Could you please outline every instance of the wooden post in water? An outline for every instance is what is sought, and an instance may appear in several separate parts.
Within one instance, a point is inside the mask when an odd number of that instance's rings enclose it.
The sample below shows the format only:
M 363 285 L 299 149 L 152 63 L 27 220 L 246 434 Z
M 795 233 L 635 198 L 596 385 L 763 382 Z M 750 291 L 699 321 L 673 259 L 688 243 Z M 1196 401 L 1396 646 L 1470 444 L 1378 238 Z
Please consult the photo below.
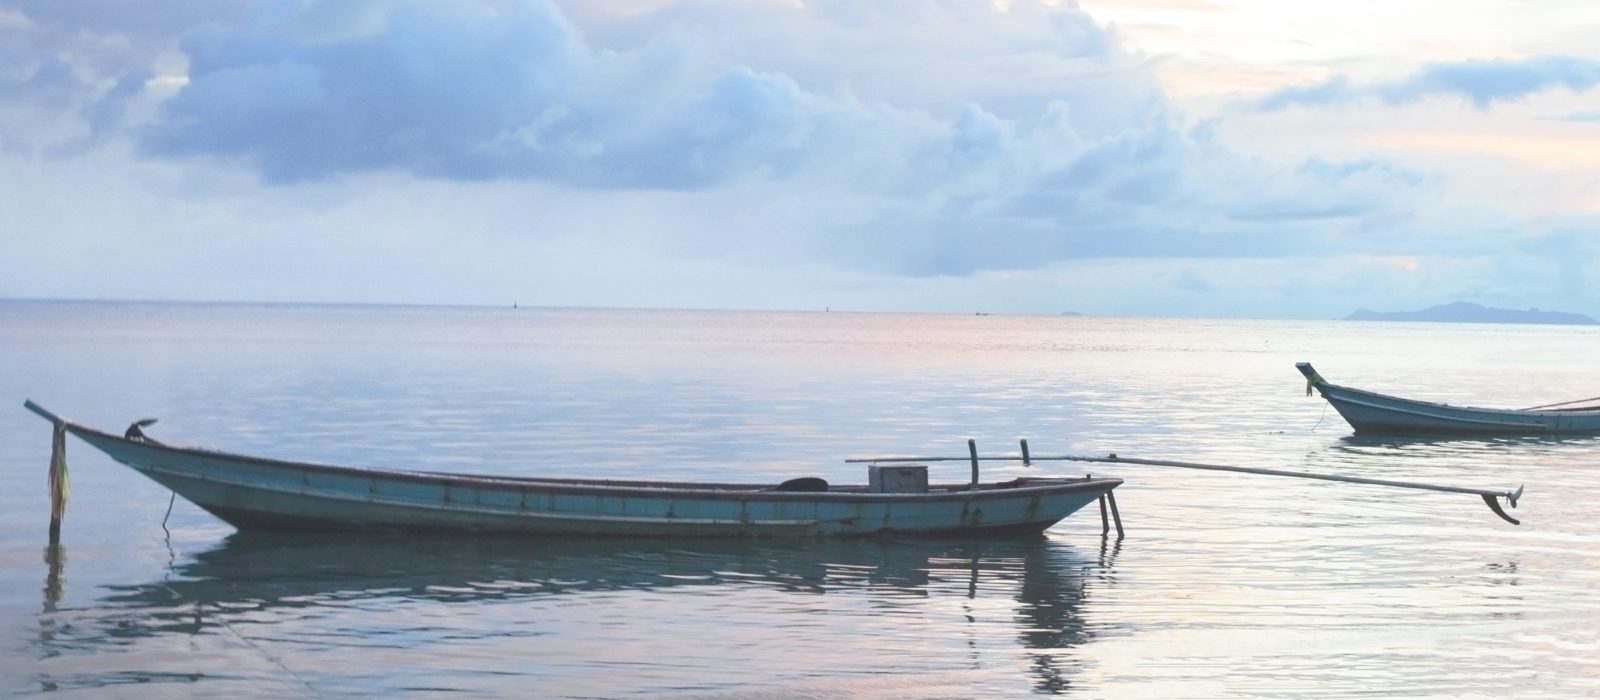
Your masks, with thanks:
M 1031 463 L 1027 439 L 1020 439 L 1020 446 L 1022 458 L 1023 467 L 1031 467 Z
M 52 439 L 52 451 L 49 464 L 47 482 L 51 500 L 51 515 L 48 533 L 49 543 L 59 543 L 62 521 L 69 492 L 67 467 L 65 459 L 65 422 L 56 421 L 53 426 Z
M 968 439 L 971 469 L 971 477 L 970 490 L 978 490 L 980 477 L 979 466 L 979 459 L 974 439 Z

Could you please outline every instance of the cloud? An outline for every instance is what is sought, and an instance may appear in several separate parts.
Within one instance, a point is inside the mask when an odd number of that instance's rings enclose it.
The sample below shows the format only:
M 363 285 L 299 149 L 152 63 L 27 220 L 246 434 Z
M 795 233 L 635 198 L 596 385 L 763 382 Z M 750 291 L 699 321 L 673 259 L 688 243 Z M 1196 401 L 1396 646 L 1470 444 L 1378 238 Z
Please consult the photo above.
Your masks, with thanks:
M 647 200 L 671 216 L 673 224 L 648 223 L 671 255 L 739 260 L 778 260 L 921 278 L 1038 269 L 1063 260 L 1121 258 L 1273 258 L 1348 249 L 1408 253 L 1406 240 L 1371 233 L 1406 216 L 1398 202 L 1427 178 L 1376 159 L 1285 166 L 1229 150 L 1208 124 L 1193 126 L 1165 97 L 1149 63 L 1121 48 L 1115 34 L 1075 6 L 1016 3 L 1004 13 L 983 0 L 903 0 L 895 3 L 811 2 L 800 5 L 707 0 L 620 12 L 584 3 L 525 1 L 458 3 L 295 0 L 226 6 L 179 33 L 176 22 L 152 22 L 114 12 L 91 20 L 36 6 L 32 21 L 57 28 L 80 20 L 103 36 L 136 37 L 144 60 L 110 61 L 122 49 L 35 49 L 77 78 L 77 115 L 96 139 L 124 131 L 153 163 L 241 168 L 279 190 L 396 177 L 448 183 L 521 183 L 613 197 L 620 207 Z M 1333 99 L 1354 87 L 1338 83 L 1293 99 Z M 520 236 L 552 235 L 533 224 L 521 224 Z
M 76 0 L 69 2 L 54 0 L 8 0 L 7 4 L 27 20 L 27 24 L 51 31 L 120 37 L 138 43 L 171 39 L 201 24 L 216 22 L 233 22 L 244 18 L 248 7 L 257 4 L 254 0 L 209 0 L 205 2 L 128 3 L 121 0 Z
M 40 62 L 29 71 L 19 73 L 10 80 L 0 81 L 0 100 L 8 102 L 26 102 L 48 110 L 61 110 L 73 104 L 78 82 L 69 63 L 55 58 L 51 58 Z
M 1478 109 L 1487 109 L 1497 102 L 1513 101 L 1554 87 L 1565 87 L 1574 91 L 1585 91 L 1600 83 L 1600 61 L 1583 57 L 1563 56 L 1546 56 L 1517 60 L 1496 59 L 1431 64 L 1400 81 L 1362 85 L 1353 84 L 1347 76 L 1340 75 L 1319 83 L 1279 90 L 1261 99 L 1256 105 L 1260 110 L 1273 111 L 1297 105 L 1318 106 L 1347 102 L 1368 97 L 1377 97 L 1390 104 L 1405 104 L 1436 96 L 1455 96 L 1471 101 Z
M 544 121 L 544 131 L 557 132 L 579 115 L 549 119 L 560 110 L 562 97 L 579 84 L 573 78 L 586 58 L 576 37 L 560 17 L 537 5 L 516 5 L 503 16 L 475 7 L 405 5 L 386 14 L 376 33 L 329 37 L 329 27 L 303 30 L 306 8 L 296 13 L 265 12 L 244 26 L 202 28 L 185 36 L 182 46 L 190 65 L 187 85 L 163 105 L 158 122 L 142 131 L 141 146 L 153 156 L 216 156 L 249 162 L 270 181 L 289 182 L 318 179 L 345 172 L 399 169 L 437 177 L 474 178 L 516 169 L 536 171 L 549 159 L 534 145 L 509 138 Z
M 1547 262 L 1556 268 L 1560 293 L 1569 296 L 1580 296 L 1584 290 L 1591 287 L 1588 271 L 1600 253 L 1600 244 L 1597 240 L 1593 229 L 1575 229 L 1558 228 L 1542 235 L 1523 240 L 1517 247 L 1520 252 Z
M 1600 61 L 1579 57 L 1549 56 L 1516 61 L 1496 60 L 1430 65 L 1408 80 L 1381 89 L 1382 96 L 1391 103 L 1409 102 L 1435 95 L 1454 94 L 1470 99 L 1479 109 L 1487 109 L 1493 102 L 1514 100 L 1552 87 L 1563 86 L 1575 91 L 1585 91 L 1600 82 Z
M 124 129 L 129 112 L 137 112 L 160 96 L 147 94 L 144 83 L 153 77 L 181 70 L 181 60 L 172 49 L 179 36 L 201 24 L 237 21 L 250 0 L 222 0 L 200 3 L 127 3 L 114 0 L 88 0 L 66 3 L 43 0 L 11 0 L 0 8 L 0 121 L 0 148 L 17 152 L 62 154 L 80 152 L 98 137 Z
M 162 158 L 206 156 L 247 163 L 271 183 L 295 183 L 382 170 L 450 180 L 533 179 L 595 189 L 708 190 L 753 178 L 789 181 L 780 198 L 806 198 L 835 212 L 815 221 L 815 256 L 869 269 L 925 276 L 1035 267 L 1062 258 L 1277 250 L 1256 234 L 1208 233 L 1214 221 L 1185 232 L 1171 226 L 1172 208 L 1197 195 L 1194 170 L 1206 168 L 1204 149 L 1169 111 L 1145 66 L 1121 54 L 1110 36 L 1079 10 L 1035 7 L 1016 19 L 983 3 L 908 3 L 888 15 L 844 3 L 756 11 L 731 5 L 745 23 L 741 38 L 707 36 L 717 5 L 675 5 L 654 19 L 655 32 L 631 35 L 588 17 L 603 49 L 553 6 L 529 2 L 496 8 L 399 4 L 356 24 L 360 31 L 306 33 L 306 8 L 259 15 L 246 24 L 193 31 L 182 43 L 190 64 L 188 83 L 140 135 L 145 153 Z M 854 55 L 873 56 L 857 23 L 882 30 L 891 47 L 949 71 L 904 72 L 904 82 L 931 85 L 917 100 L 881 84 L 854 91 L 839 75 L 801 60 L 795 26 Z M 1023 88 L 989 101 L 946 106 L 936 96 L 943 82 L 995 84 L 993 73 L 965 76 L 966 65 L 994 61 L 995 52 L 952 61 L 939 41 L 894 33 L 905 23 L 931 35 L 967 33 L 976 42 L 1050 54 L 1039 62 L 1049 79 L 1017 76 Z M 974 32 L 985 21 L 999 23 L 994 35 Z
M 1580 111 L 1551 116 L 1546 119 L 1551 121 L 1559 121 L 1579 123 L 1600 123 L 1600 110 L 1593 110 L 1591 111 Z
M 921 116 L 809 92 L 788 75 L 735 65 L 702 69 L 675 47 L 654 46 L 626 52 L 594 50 L 560 12 L 543 3 L 521 2 L 496 10 L 487 7 L 405 3 L 385 8 L 367 33 L 305 32 L 305 8 L 289 17 L 268 13 L 243 26 L 201 29 L 187 36 L 182 47 L 190 62 L 188 83 L 161 108 L 159 119 L 140 133 L 143 150 L 156 157 L 211 156 L 248 163 L 270 182 L 301 182 L 366 171 L 399 170 L 426 177 L 466 180 L 500 178 L 546 179 L 584 187 L 697 189 L 753 174 L 782 174 L 864 142 L 907 146 L 906 127 Z
M 1334 162 L 1318 158 L 1310 158 L 1299 167 L 1301 172 L 1312 174 L 1330 184 L 1346 182 L 1356 178 L 1377 177 L 1389 178 L 1411 185 L 1420 185 L 1426 181 L 1426 177 L 1420 173 L 1372 158 L 1365 158 L 1360 160 L 1347 162 Z
M 1274 111 L 1297 105 L 1325 105 L 1348 100 L 1358 95 L 1360 91 L 1352 87 L 1347 76 L 1339 75 L 1319 83 L 1282 89 L 1269 95 L 1258 102 L 1259 109 L 1266 111 Z

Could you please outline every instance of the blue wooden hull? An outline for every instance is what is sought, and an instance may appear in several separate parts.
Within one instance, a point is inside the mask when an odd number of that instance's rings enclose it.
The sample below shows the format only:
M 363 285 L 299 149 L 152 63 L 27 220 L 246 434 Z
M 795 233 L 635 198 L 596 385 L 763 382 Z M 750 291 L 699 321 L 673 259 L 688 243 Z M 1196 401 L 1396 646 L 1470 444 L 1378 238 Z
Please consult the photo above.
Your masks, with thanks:
M 1401 398 L 1327 383 L 1308 363 L 1298 363 L 1297 367 L 1313 386 L 1359 434 L 1386 435 L 1502 435 L 1511 436 L 1600 434 L 1600 410 L 1530 410 L 1466 407 Z
M 1115 478 L 1036 478 L 980 486 L 933 486 L 925 493 L 867 493 L 865 487 L 837 486 L 818 492 L 774 491 L 769 486 L 608 480 L 514 478 L 352 468 L 273 460 L 125 438 L 66 422 L 67 431 L 240 529 L 359 530 L 429 530 L 520 533 L 537 535 L 776 537 L 907 535 L 962 535 L 1039 533 L 1123 483 Z

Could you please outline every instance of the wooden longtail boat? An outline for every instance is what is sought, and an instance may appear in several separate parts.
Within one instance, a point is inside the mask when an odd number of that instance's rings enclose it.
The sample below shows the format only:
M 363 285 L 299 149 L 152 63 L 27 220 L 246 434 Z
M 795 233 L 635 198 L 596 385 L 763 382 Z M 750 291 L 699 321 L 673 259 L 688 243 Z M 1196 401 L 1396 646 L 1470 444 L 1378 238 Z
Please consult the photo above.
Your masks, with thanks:
M 1571 402 L 1530 409 L 1501 409 L 1458 406 L 1403 398 L 1330 384 L 1305 361 L 1295 365 L 1308 381 L 1308 393 L 1315 388 L 1359 434 L 1404 436 L 1421 435 L 1567 435 L 1600 433 L 1600 407 L 1557 409 L 1550 408 L 1579 402 Z
M 166 445 L 143 436 L 140 420 L 121 437 L 70 422 L 28 400 L 24 406 L 54 424 L 239 529 L 352 530 L 427 530 L 522 533 L 532 535 L 782 537 L 843 536 L 1036 534 L 1112 491 L 1123 480 L 1115 478 L 1023 478 L 993 483 L 972 483 L 928 486 L 924 466 L 918 483 L 916 468 L 882 467 L 868 486 L 836 486 L 812 477 L 771 485 L 488 476 L 341 467 L 246 456 L 207 449 Z

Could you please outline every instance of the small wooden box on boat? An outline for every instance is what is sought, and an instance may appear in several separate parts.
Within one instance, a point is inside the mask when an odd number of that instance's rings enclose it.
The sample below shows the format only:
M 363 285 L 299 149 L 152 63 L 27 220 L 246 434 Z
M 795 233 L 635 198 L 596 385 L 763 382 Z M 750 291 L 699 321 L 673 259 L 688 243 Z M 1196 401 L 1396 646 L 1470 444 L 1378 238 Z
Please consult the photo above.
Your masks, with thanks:
M 872 493 L 926 493 L 929 487 L 928 470 L 927 465 L 904 464 L 869 466 L 868 491 Z

